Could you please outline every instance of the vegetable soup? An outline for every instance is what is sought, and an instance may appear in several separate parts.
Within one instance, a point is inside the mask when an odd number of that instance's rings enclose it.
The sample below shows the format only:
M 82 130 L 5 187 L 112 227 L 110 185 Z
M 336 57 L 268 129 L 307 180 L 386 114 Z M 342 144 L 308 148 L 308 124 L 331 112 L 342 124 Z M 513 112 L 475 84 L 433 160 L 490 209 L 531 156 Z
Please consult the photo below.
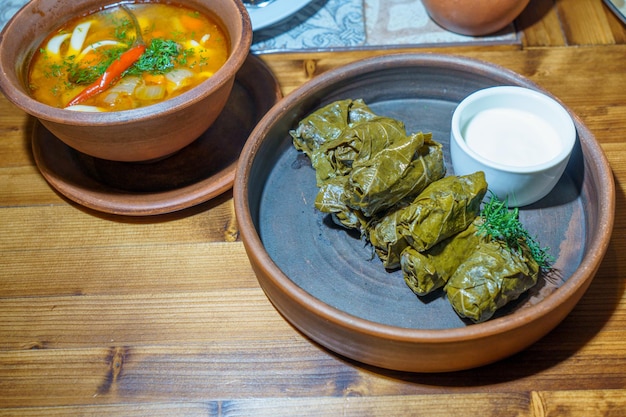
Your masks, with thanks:
M 36 100 L 55 107 L 84 111 L 116 111 L 132 109 L 157 103 L 185 92 L 212 76 L 227 60 L 230 52 L 227 34 L 215 18 L 181 5 L 166 3 L 120 3 L 91 14 L 70 21 L 51 34 L 40 46 L 34 55 L 29 70 L 29 90 Z

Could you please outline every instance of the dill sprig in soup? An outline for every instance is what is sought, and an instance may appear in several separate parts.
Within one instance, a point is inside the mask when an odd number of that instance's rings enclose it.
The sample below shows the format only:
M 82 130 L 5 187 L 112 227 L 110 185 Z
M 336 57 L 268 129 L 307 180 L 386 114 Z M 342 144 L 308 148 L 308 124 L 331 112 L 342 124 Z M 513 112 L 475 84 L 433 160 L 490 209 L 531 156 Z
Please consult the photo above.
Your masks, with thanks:
M 176 96 L 192 88 L 213 75 L 227 60 L 229 53 L 228 41 L 224 31 L 214 18 L 180 5 L 160 3 L 124 3 L 68 22 L 49 36 L 34 54 L 29 71 L 29 87 L 32 95 L 36 100 L 55 107 L 86 111 L 119 111 L 150 105 Z

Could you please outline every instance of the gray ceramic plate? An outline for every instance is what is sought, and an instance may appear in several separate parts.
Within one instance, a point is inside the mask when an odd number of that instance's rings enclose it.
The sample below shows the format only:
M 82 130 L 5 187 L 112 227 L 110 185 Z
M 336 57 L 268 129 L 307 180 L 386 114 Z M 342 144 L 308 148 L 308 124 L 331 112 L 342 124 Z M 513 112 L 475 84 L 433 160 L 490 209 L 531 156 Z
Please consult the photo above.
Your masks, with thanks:
M 272 25 L 290 16 L 298 11 L 311 2 L 313 0 L 275 0 L 261 7 L 246 4 L 247 9 L 252 23 L 253 30 L 259 30 Z M 257 2 L 263 4 L 262 0 Z
M 443 370 L 464 368 L 495 360 L 526 346 L 548 331 L 570 311 L 561 309 L 542 322 L 540 316 L 546 314 L 546 301 L 566 297 L 573 307 L 572 294 L 557 290 L 563 286 L 584 291 L 590 280 L 605 250 L 610 232 L 606 219 L 612 224 L 614 192 L 609 168 L 599 147 L 587 129 L 576 118 L 579 140 L 566 172 L 552 193 L 539 202 L 521 210 L 521 220 L 542 244 L 552 248 L 556 272 L 542 278 L 533 290 L 501 311 L 488 323 L 473 325 L 461 320 L 452 309 L 441 291 L 423 299 L 416 297 L 404 283 L 401 272 L 385 270 L 369 246 L 357 236 L 333 224 L 329 217 L 315 210 L 314 202 L 317 191 L 314 172 L 307 158 L 294 149 L 288 132 L 307 114 L 332 101 L 349 98 L 363 98 L 377 113 L 403 120 L 409 132 L 419 131 L 432 132 L 435 139 L 444 145 L 448 173 L 453 174 L 448 152 L 451 115 L 456 105 L 466 96 L 476 90 L 495 85 L 520 85 L 537 89 L 530 81 L 499 67 L 463 58 L 433 55 L 397 55 L 366 60 L 321 76 L 282 100 L 280 109 L 273 108 L 253 132 L 243 153 L 235 183 L 235 200 L 244 242 L 263 288 L 279 310 L 298 328 L 325 346 L 349 357 L 376 365 L 407 370 Z M 526 324 L 537 319 L 537 330 L 525 332 L 506 352 L 496 349 L 490 354 L 475 355 L 440 365 L 410 362 L 411 346 L 427 343 L 435 349 L 438 339 L 451 343 L 455 340 L 478 339 L 483 331 L 493 336 L 494 326 L 513 326 L 521 317 Z M 408 343 L 407 349 L 380 347 L 393 338 Z

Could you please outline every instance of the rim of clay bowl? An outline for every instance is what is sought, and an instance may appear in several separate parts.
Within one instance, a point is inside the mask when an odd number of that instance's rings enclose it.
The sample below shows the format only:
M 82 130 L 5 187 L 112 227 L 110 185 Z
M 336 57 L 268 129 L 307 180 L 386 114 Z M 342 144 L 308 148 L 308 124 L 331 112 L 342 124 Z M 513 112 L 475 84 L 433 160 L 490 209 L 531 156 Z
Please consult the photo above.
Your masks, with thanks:
M 557 98 L 536 90 L 520 86 L 496 86 L 482 89 L 475 92 L 464 98 L 455 109 L 452 117 L 451 130 L 451 139 L 468 155 L 485 166 L 490 167 L 497 171 L 525 174 L 536 173 L 548 170 L 569 158 L 576 141 L 577 134 L 572 115 Z M 486 158 L 470 147 L 464 139 L 461 129 L 461 117 L 468 107 L 478 102 L 492 97 L 496 100 L 510 97 L 512 103 L 516 102 L 515 97 L 526 96 L 546 104 L 560 114 L 565 122 L 567 130 L 564 135 L 567 139 L 559 153 L 547 161 L 538 164 L 518 166 L 505 164 Z M 510 108 L 517 108 L 514 104 Z M 489 110 L 495 107 L 488 106 Z

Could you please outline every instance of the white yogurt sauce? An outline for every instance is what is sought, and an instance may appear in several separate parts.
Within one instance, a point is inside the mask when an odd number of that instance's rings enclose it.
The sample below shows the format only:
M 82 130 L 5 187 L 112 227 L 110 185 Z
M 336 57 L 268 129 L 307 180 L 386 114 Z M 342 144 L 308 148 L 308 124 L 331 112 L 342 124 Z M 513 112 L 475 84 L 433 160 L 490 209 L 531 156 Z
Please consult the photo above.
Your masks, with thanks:
M 463 135 L 468 146 L 482 157 L 501 164 L 518 167 L 531 166 L 545 163 L 558 155 L 562 148 L 562 143 L 558 133 L 553 126 L 539 116 L 523 110 L 508 108 L 495 108 L 480 111 L 466 124 Z

